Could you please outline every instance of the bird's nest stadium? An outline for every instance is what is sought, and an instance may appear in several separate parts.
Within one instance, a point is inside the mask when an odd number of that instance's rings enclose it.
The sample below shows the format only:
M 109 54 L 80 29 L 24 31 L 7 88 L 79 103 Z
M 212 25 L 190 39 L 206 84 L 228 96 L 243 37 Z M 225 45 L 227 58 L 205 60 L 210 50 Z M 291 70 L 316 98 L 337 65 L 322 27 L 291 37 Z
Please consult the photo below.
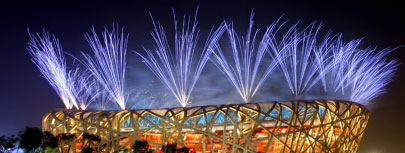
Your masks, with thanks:
M 177 143 L 177 147 L 188 147 L 194 152 L 245 152 L 249 153 L 258 152 L 355 152 L 363 135 L 369 116 L 367 109 L 361 104 L 347 101 L 335 100 L 297 100 L 293 101 L 251 103 L 189 107 L 179 108 L 132 110 L 100 111 L 85 111 L 61 109 L 54 110 L 43 116 L 43 131 L 49 131 L 55 135 L 66 133 L 80 135 L 84 133 L 90 133 L 99 136 L 102 140 L 95 146 L 99 152 L 112 152 L 117 150 L 128 149 L 138 140 L 146 140 L 154 152 L 161 152 L 164 145 Z M 79 152 L 81 148 L 80 140 L 74 140 L 70 151 Z

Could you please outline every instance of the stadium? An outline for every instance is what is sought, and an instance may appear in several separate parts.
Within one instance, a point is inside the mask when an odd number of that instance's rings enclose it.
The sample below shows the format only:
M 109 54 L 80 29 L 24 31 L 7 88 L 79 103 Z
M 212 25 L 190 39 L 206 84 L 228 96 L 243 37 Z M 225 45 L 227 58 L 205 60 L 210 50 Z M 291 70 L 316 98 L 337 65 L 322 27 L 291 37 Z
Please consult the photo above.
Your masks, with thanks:
M 306 153 L 329 152 L 356 152 L 369 119 L 369 113 L 366 107 L 373 99 L 386 91 L 385 87 L 391 80 L 398 65 L 397 61 L 387 59 L 387 54 L 396 49 L 386 48 L 379 51 L 374 47 L 360 48 L 362 39 L 344 41 L 341 34 L 333 34 L 329 31 L 322 35 L 321 23 L 314 22 L 301 30 L 298 23 L 289 25 L 279 19 L 269 25 L 261 31 L 253 28 L 254 13 L 252 12 L 247 33 L 243 36 L 237 33 L 232 22 L 222 22 L 217 26 L 213 26 L 203 42 L 199 41 L 201 34 L 197 27 L 197 16 L 184 16 L 180 25 L 174 17 L 174 40 L 169 38 L 160 22 L 153 20 L 153 28 L 151 35 L 153 39 L 152 48 L 143 47 L 144 52 L 135 52 L 149 70 L 132 72 L 138 74 L 152 71 L 154 76 L 144 76 L 135 80 L 150 79 L 154 77 L 161 82 L 171 99 L 158 99 L 154 96 L 141 100 L 131 100 L 128 95 L 132 89 L 128 89 L 128 84 L 136 84 L 132 87 L 139 88 L 134 81 L 125 82 L 127 66 L 126 61 L 128 36 L 119 25 L 114 25 L 111 31 L 107 28 L 99 35 L 94 28 L 85 35 L 92 52 L 82 52 L 82 58 L 74 57 L 82 65 L 72 68 L 66 64 L 65 53 L 56 37 L 46 32 L 42 34 L 30 34 L 31 39 L 27 48 L 44 78 L 48 81 L 60 98 L 67 109 L 55 109 L 44 115 L 42 122 L 42 129 L 56 136 L 70 134 L 75 136 L 68 139 L 60 138 L 63 143 L 59 147 L 59 152 L 81 152 L 85 143 L 83 136 L 88 133 L 100 138 L 100 142 L 93 142 L 89 145 L 97 152 L 111 152 L 126 151 L 131 152 L 135 143 L 141 140 L 147 141 L 151 152 L 163 152 L 165 145 L 176 145 L 176 148 L 187 148 L 196 153 L 215 152 L 302 152 Z M 226 81 L 217 81 L 215 85 L 205 82 L 197 84 L 201 75 L 205 73 L 204 67 L 211 64 L 216 70 L 208 73 L 219 73 Z M 235 96 L 227 100 L 218 87 L 224 93 L 235 92 Z M 208 95 L 207 92 L 214 93 L 212 97 L 192 98 L 201 95 Z M 204 92 L 193 92 L 194 89 L 209 88 Z M 210 81 L 221 79 L 215 75 Z M 155 91 L 160 86 L 146 90 Z M 230 85 L 232 90 L 224 88 Z M 205 84 L 209 87 L 198 87 Z
M 228 105 L 207 106 L 184 108 L 138 110 L 106 111 L 91 111 L 55 110 L 45 115 L 43 119 L 43 131 L 50 131 L 56 135 L 62 133 L 74 133 L 80 135 L 86 132 L 93 133 L 101 137 L 102 141 L 97 146 L 97 151 L 110 152 L 117 150 L 130 149 L 135 140 L 147 140 L 152 150 L 159 151 L 166 144 L 176 144 L 180 147 L 185 146 L 196 152 L 319 152 L 354 152 L 357 148 L 365 129 L 369 115 L 365 107 L 356 103 L 345 101 L 323 100 L 315 100 L 313 101 L 295 101 L 251 103 Z M 81 141 L 72 141 L 72 145 L 80 149 Z
M 101 137 L 102 141 L 97 146 L 97 151 L 110 152 L 117 150 L 130 149 L 135 140 L 147 140 L 152 150 L 160 151 L 165 144 L 176 144 L 180 147 L 185 146 L 196 152 L 317 152 L 352 152 L 357 149 L 365 129 L 369 115 L 365 107 L 356 103 L 345 101 L 323 100 L 308 101 L 266 102 L 228 105 L 207 106 L 184 108 L 137 110 L 109 111 L 89 111 L 55 110 L 45 115 L 43 119 L 43 131 L 50 131 L 56 135 L 62 133 L 74 133 L 80 135 L 86 132 L 93 133 Z M 80 149 L 81 141 L 72 141 L 72 145 Z

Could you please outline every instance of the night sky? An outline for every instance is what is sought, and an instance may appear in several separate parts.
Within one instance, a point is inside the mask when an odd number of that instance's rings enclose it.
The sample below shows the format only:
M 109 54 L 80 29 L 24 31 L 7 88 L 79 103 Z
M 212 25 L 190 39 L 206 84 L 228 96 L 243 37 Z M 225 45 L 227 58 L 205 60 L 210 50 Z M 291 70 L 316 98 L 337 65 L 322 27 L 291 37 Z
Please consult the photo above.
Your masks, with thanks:
M 194 13 L 196 7 L 199 6 L 199 28 L 204 32 L 208 31 L 213 24 L 217 25 L 225 19 L 241 23 L 239 29 L 246 29 L 247 23 L 250 13 L 254 8 L 255 14 L 255 26 L 264 27 L 284 14 L 284 19 L 294 22 L 300 21 L 304 24 L 308 24 L 315 20 L 322 21 L 327 29 L 331 28 L 337 33 L 343 33 L 343 38 L 350 39 L 364 37 L 363 46 L 374 45 L 381 49 L 387 47 L 396 47 L 405 44 L 405 11 L 400 4 L 387 1 L 381 3 L 364 1 L 356 2 L 347 2 L 341 1 L 337 3 L 313 2 L 299 2 L 287 1 L 283 3 L 265 3 L 256 1 L 232 2 L 225 1 L 219 2 L 197 1 L 191 2 L 179 1 L 105 2 L 94 1 L 85 3 L 73 1 L 68 2 L 40 1 L 33 0 L 29 2 L 17 1 L 12 4 L 0 4 L 0 101 L 0 135 L 6 135 L 15 134 L 26 126 L 41 127 L 41 116 L 52 109 L 65 107 L 46 80 L 40 77 L 39 71 L 30 60 L 30 56 L 25 48 L 28 41 L 27 28 L 32 32 L 40 32 L 44 29 L 56 35 L 60 40 L 65 51 L 78 56 L 80 51 L 90 50 L 83 34 L 89 32 L 92 25 L 101 30 L 105 26 L 111 26 L 114 22 L 125 26 L 126 31 L 130 33 L 128 48 L 132 50 L 140 49 L 141 45 L 151 41 L 149 33 L 152 29 L 152 24 L 148 12 L 164 23 L 172 23 L 171 9 L 174 8 L 179 15 Z M 388 92 L 374 100 L 368 107 L 371 113 L 370 120 L 358 152 L 362 153 L 375 152 L 388 152 L 393 153 L 405 150 L 404 140 L 405 136 L 405 93 L 405 66 L 402 64 L 392 82 L 388 87 Z M 390 54 L 390 59 L 398 59 L 401 64 L 405 62 L 405 46 Z M 134 54 L 130 50 L 127 54 Z

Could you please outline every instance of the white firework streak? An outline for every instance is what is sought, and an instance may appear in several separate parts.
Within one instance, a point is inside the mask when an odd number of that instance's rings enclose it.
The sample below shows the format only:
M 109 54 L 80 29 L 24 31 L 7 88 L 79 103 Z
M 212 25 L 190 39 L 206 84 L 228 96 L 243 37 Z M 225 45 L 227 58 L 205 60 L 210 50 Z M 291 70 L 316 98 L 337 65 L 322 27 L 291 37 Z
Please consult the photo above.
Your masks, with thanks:
M 103 88 L 100 86 L 96 86 L 98 90 L 95 90 L 99 92 L 98 93 L 94 98 L 93 102 L 95 103 L 96 107 L 100 109 L 101 110 L 105 111 L 105 110 L 109 109 L 109 105 L 110 103 L 113 104 L 117 104 L 112 102 L 114 101 L 110 99 L 112 98 L 110 97 L 108 92 L 104 91 L 100 88 Z
M 222 23 L 214 32 L 212 29 L 200 53 L 201 54 L 195 67 L 193 61 L 196 48 L 200 35 L 200 33 L 197 29 L 197 13 L 192 21 L 190 15 L 187 20 L 184 15 L 181 29 L 178 29 L 178 25 L 175 14 L 173 10 L 175 32 L 174 37 L 174 56 L 171 47 L 167 39 L 164 28 L 160 23 L 155 23 L 152 17 L 154 29 L 151 33 L 154 40 L 154 50 L 144 49 L 146 53 L 146 56 L 136 52 L 143 60 L 143 61 L 159 79 L 172 93 L 180 104 L 184 107 L 191 102 L 189 100 L 194 87 L 203 69 L 209 58 L 215 43 L 220 37 L 224 31 Z
M 300 31 L 296 28 L 297 24 L 293 25 L 283 37 L 283 39 L 278 45 L 274 45 L 276 50 L 281 50 L 277 48 L 282 48 L 285 52 L 285 59 L 280 59 L 278 65 L 279 69 L 283 75 L 286 80 L 291 92 L 297 96 L 303 95 L 314 86 L 320 79 L 325 91 L 326 91 L 326 85 L 325 76 L 331 67 L 327 61 L 331 61 L 331 57 L 329 56 L 333 42 L 334 37 L 332 37 L 328 34 L 320 41 L 320 45 L 317 45 L 317 39 L 319 30 L 321 26 L 317 26 L 313 23 L 302 31 Z M 277 59 L 279 55 L 276 54 Z
M 344 77 L 346 76 L 349 64 L 354 64 L 358 62 L 357 58 L 351 57 L 356 53 L 357 47 L 361 41 L 361 39 L 359 39 L 353 40 L 348 43 L 344 43 L 341 39 L 341 35 L 339 35 L 335 43 L 334 42 L 334 47 L 331 48 L 332 52 L 332 61 L 330 61 L 331 68 L 330 75 L 330 81 L 329 86 L 332 88 L 331 91 L 337 92 L 340 90 L 344 95 L 345 93 L 344 89 L 345 83 Z M 350 59 L 353 58 L 355 59 L 350 60 L 352 62 L 350 63 L 349 63 L 349 59 Z
M 350 100 L 353 101 L 364 104 L 367 104 L 372 99 L 386 91 L 385 87 L 391 80 L 398 65 L 396 60 L 388 61 L 386 58 L 387 54 L 396 49 L 389 49 L 387 48 L 377 52 L 376 49 L 367 48 L 362 50 L 355 49 L 361 40 L 356 40 L 355 43 L 350 43 L 347 45 L 354 45 L 349 47 L 353 49 L 345 50 L 346 54 L 345 59 L 341 60 L 343 62 L 339 65 L 345 65 L 346 67 L 342 68 L 338 67 L 333 69 L 333 71 L 338 71 L 339 74 L 337 79 L 340 82 L 335 86 L 335 90 L 341 90 L 344 94 L 344 90 L 348 89 L 350 94 Z
M 334 66 L 332 62 L 334 61 L 333 56 L 330 55 L 333 54 L 333 49 L 336 45 L 336 44 L 341 37 L 341 35 L 337 35 L 331 36 L 332 31 L 330 29 L 327 34 L 324 37 L 321 43 L 313 48 L 314 60 L 313 58 L 314 62 L 316 62 L 318 76 L 320 77 L 316 77 L 314 81 L 308 86 L 311 87 L 313 86 L 320 80 L 325 93 L 328 92 L 328 82 L 326 79 L 328 73 L 330 73 L 330 72 L 333 67 Z M 316 35 L 313 36 L 316 37 Z
M 87 33 L 85 36 L 91 47 L 94 55 L 94 58 L 87 54 L 83 53 L 85 60 L 84 62 L 85 64 L 93 75 L 104 88 L 114 101 L 119 105 L 121 109 L 125 109 L 126 105 L 125 93 L 124 89 L 125 83 L 126 61 L 126 56 L 128 35 L 125 36 L 124 33 L 123 28 L 120 30 L 118 25 L 114 25 L 112 31 L 105 30 L 102 34 L 102 41 L 98 36 L 94 28 L 92 28 L 92 33 L 90 34 Z
M 73 90 L 74 96 L 75 96 L 80 109 L 82 110 L 86 110 L 90 104 L 94 101 L 99 94 L 100 90 L 96 87 L 98 86 L 96 81 L 98 81 L 91 77 L 91 74 L 87 73 L 87 71 L 83 72 L 80 72 L 78 68 L 76 70 L 71 73 L 76 77 L 71 77 L 75 80 L 72 80 L 74 87 L 72 87 L 76 90 Z
M 156 104 L 157 98 L 152 94 L 145 90 L 140 90 L 142 91 L 135 91 L 129 96 L 127 97 L 131 97 L 131 100 L 137 102 L 139 102 L 133 105 L 132 105 L 131 109 L 150 109 L 155 102 Z M 148 105 L 146 104 L 149 103 Z
M 260 87 L 264 82 L 270 75 L 276 66 L 278 61 L 273 54 L 269 54 L 273 60 L 271 62 L 269 65 L 265 66 L 266 70 L 264 71 L 259 71 L 259 69 L 263 64 L 263 59 L 264 59 L 270 43 L 272 39 L 276 34 L 281 26 L 277 26 L 278 24 L 278 20 L 269 26 L 267 28 L 259 43 L 258 47 L 255 46 L 257 34 L 258 34 L 259 30 L 256 30 L 252 35 L 253 20 L 254 14 L 252 11 L 249 26 L 248 31 L 245 38 L 241 38 L 243 42 L 240 42 L 237 34 L 234 29 L 233 24 L 226 24 L 226 27 L 231 48 L 233 57 L 233 61 L 228 61 L 224 53 L 219 45 L 216 46 L 216 50 L 213 54 L 213 57 L 212 61 L 227 78 L 236 89 L 239 94 L 245 102 L 249 102 L 249 100 L 253 97 Z
M 78 108 L 77 102 L 73 93 L 74 87 L 74 72 L 70 71 L 67 71 L 66 63 L 63 51 L 58 39 L 54 36 L 50 37 L 48 33 L 44 31 L 44 33 L 42 36 L 38 34 L 29 34 L 30 38 L 30 42 L 28 44 L 27 49 L 31 55 L 33 61 L 40 71 L 42 75 L 50 84 L 57 93 L 61 99 L 67 109 L 71 109 L 74 107 Z

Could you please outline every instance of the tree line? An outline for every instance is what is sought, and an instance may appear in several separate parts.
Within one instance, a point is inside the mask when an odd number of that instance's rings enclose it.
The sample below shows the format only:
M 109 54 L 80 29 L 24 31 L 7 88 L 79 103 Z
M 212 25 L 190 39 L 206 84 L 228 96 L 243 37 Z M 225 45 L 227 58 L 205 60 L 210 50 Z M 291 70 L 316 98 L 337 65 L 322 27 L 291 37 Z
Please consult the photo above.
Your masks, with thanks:
M 25 153 L 68 153 L 71 148 L 71 142 L 76 139 L 80 139 L 82 143 L 81 150 L 82 153 L 96 153 L 101 151 L 94 145 L 100 143 L 101 139 L 97 136 L 93 134 L 86 133 L 82 134 L 79 138 L 74 134 L 60 134 L 55 136 L 51 133 L 47 131 L 43 132 L 41 129 L 31 127 L 27 127 L 17 135 L 19 136 L 12 135 L 10 136 L 0 136 L 0 153 L 5 153 L 14 148 L 23 148 Z M 131 148 L 126 150 L 116 150 L 115 153 L 124 153 L 128 152 L 139 153 L 152 153 L 150 146 L 147 141 L 143 140 L 136 140 Z M 190 149 L 186 147 L 178 149 L 176 144 L 167 144 L 161 148 L 163 153 L 189 153 Z

